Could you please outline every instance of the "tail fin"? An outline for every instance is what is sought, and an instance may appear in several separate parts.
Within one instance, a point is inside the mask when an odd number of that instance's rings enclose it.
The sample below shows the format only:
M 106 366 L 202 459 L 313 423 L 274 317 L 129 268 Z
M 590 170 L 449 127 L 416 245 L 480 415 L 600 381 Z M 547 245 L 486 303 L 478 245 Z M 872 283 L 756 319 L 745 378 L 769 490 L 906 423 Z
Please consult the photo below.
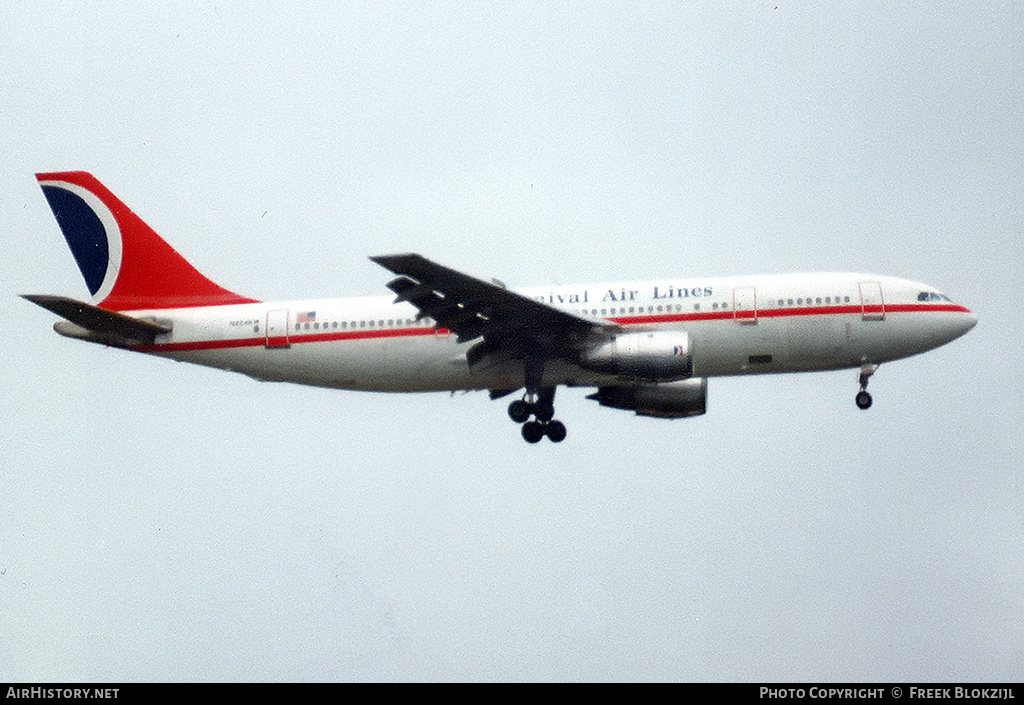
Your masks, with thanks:
M 86 172 L 37 173 L 37 178 L 96 304 L 104 310 L 122 311 L 253 303 L 257 300 L 240 296 L 219 286 L 199 272 L 94 177 Z

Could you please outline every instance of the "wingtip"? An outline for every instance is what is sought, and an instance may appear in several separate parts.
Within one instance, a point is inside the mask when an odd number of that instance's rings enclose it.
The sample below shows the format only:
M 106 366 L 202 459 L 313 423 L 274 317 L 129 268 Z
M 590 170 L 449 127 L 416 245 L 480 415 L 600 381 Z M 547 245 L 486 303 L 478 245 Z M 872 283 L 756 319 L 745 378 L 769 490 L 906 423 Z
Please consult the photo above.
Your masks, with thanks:
M 369 258 L 371 261 L 387 269 L 394 271 L 394 267 L 403 263 L 428 261 L 423 256 L 416 253 L 402 253 L 398 254 L 391 254 L 371 256 Z
M 407 253 L 401 253 L 385 254 L 370 256 L 369 259 L 373 261 L 385 260 L 389 260 L 401 258 L 408 258 L 412 257 L 416 258 L 425 259 L 417 253 L 409 252 Z

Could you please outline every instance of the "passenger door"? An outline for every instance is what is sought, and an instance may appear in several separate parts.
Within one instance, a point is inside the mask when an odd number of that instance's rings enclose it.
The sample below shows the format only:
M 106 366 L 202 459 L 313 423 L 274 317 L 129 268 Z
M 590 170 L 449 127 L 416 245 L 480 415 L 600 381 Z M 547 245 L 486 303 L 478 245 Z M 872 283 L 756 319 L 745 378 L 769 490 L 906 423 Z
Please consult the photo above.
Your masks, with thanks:
M 757 307 L 756 292 L 754 287 L 736 287 L 733 292 L 734 296 L 733 308 L 734 312 L 734 319 L 737 323 L 744 324 L 757 324 Z
M 873 281 L 869 282 L 860 282 L 859 286 L 861 298 L 862 312 L 862 320 L 867 321 L 884 320 L 885 316 L 885 312 L 884 301 L 880 282 Z
M 288 323 L 289 313 L 287 309 L 270 310 L 267 315 L 266 326 L 266 348 L 286 348 L 290 347 L 290 343 L 288 329 Z

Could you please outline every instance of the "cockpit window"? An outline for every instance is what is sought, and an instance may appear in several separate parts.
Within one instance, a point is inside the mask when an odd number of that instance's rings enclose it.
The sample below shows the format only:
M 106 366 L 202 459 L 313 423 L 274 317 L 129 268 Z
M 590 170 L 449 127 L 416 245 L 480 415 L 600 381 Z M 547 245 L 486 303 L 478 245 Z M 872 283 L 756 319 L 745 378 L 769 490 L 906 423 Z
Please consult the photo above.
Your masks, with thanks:
M 945 295 L 937 292 L 920 292 L 918 296 L 918 301 L 922 302 L 935 301 L 942 301 L 951 302 L 951 299 Z

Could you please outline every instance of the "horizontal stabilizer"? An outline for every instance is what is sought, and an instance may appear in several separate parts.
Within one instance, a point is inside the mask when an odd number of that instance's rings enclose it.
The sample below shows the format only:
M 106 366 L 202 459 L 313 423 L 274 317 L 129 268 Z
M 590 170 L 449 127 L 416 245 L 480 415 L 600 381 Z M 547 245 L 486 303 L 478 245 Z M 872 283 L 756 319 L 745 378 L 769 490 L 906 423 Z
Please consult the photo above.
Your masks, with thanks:
M 115 336 L 130 342 L 153 344 L 157 336 L 171 332 L 171 327 L 108 310 L 66 297 L 47 295 L 21 295 L 26 299 L 64 318 L 82 328 L 104 337 Z

